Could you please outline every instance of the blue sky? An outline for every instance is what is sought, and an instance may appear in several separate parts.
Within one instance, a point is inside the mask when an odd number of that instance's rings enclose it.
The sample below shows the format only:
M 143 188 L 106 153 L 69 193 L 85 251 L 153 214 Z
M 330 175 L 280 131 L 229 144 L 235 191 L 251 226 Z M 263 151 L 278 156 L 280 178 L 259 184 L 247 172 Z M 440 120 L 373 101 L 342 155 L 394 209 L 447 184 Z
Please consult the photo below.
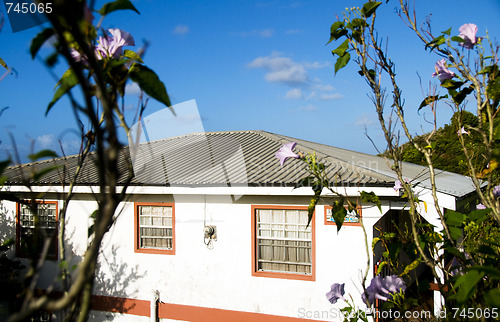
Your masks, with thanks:
M 385 147 L 365 82 L 357 75 L 354 63 L 334 76 L 334 60 L 330 52 L 337 46 L 331 44 L 327 46 L 330 26 L 346 7 L 361 6 L 365 1 L 287 1 L 273 0 L 251 1 L 159 1 L 139 0 L 133 2 L 141 14 L 130 11 L 113 13 L 104 20 L 103 26 L 124 29 L 132 34 L 139 48 L 144 39 L 150 43 L 145 58 L 146 65 L 155 70 L 165 84 L 174 104 L 195 99 L 205 131 L 262 130 L 368 153 L 377 153 L 365 134 L 364 128 L 382 151 Z M 40 31 L 41 26 L 13 34 L 7 22 L 0 33 L 1 45 L 0 56 L 17 71 L 17 75 L 8 75 L 0 84 L 1 108 L 8 107 L 0 116 L 0 157 L 4 158 L 16 146 L 22 161 L 31 151 L 48 148 L 60 151 L 58 140 L 62 141 L 67 155 L 77 152 L 79 144 L 75 121 L 67 100 L 61 100 L 46 117 L 44 111 L 54 92 L 54 85 L 66 68 L 61 62 L 51 74 L 39 60 L 31 60 L 28 50 L 31 39 Z M 430 128 L 426 121 L 431 115 L 417 114 L 417 109 L 424 96 L 419 81 L 419 75 L 425 87 L 430 82 L 437 83 L 431 77 L 437 57 L 425 51 L 417 39 L 394 12 L 396 1 L 392 0 L 379 11 L 379 34 L 389 37 L 389 55 L 395 61 L 412 131 L 419 134 Z M 452 27 L 452 34 L 458 34 L 458 28 L 465 23 L 476 23 L 479 28 L 478 36 L 483 36 L 488 29 L 491 38 L 500 38 L 500 0 L 478 0 L 472 5 L 469 0 L 418 0 L 416 9 L 421 22 L 430 13 L 434 34 Z M 438 124 L 445 124 L 451 115 L 449 109 L 443 104 L 438 111 Z M 160 103 L 150 101 L 146 114 L 152 114 L 164 108 Z M 127 105 L 133 110 L 137 100 L 132 87 L 127 98 Z M 97 1 L 97 9 L 104 1 Z

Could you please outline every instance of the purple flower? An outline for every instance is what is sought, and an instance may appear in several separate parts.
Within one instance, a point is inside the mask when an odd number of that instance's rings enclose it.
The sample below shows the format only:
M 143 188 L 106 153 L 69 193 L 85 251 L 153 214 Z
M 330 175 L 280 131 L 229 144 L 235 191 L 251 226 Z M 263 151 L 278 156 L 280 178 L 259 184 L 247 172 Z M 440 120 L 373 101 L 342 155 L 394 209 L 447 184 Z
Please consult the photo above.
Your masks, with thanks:
M 345 292 L 344 293 L 344 289 L 345 283 L 340 284 L 338 283 L 334 283 L 331 287 L 331 291 L 325 294 L 327 298 L 331 304 L 335 304 L 339 298 L 345 301 L 345 299 L 343 296 Z
M 476 205 L 476 209 L 479 210 L 486 209 L 486 206 L 481 203 L 480 203 Z
M 432 74 L 433 77 L 438 76 L 438 77 L 441 82 L 447 79 L 452 79 L 455 75 L 455 73 L 449 70 L 446 65 L 446 60 L 444 59 L 440 59 L 442 60 L 437 61 L 435 67 L 436 72 Z
M 296 144 L 296 142 L 285 143 L 276 153 L 274 156 L 280 160 L 280 165 L 283 166 L 283 165 L 288 158 L 297 158 L 295 159 L 301 158 L 296 154 L 292 151 Z
M 465 134 L 469 135 L 469 132 L 465 130 L 466 129 L 462 126 L 463 127 L 459 130 L 457 132 L 458 135 Z
M 406 286 L 403 280 L 395 275 L 389 275 L 391 276 L 386 276 L 383 281 L 384 287 L 386 292 L 390 294 L 398 293 L 401 289 L 403 292 L 406 290 Z
M 106 58 L 118 58 L 123 52 L 123 46 L 129 45 L 134 46 L 135 42 L 132 36 L 127 32 L 123 31 L 119 29 L 110 29 L 108 30 L 111 35 L 111 38 L 109 35 L 99 36 L 98 44 L 95 50 L 96 56 L 99 60 Z
M 401 291 L 405 291 L 406 287 L 403 280 L 395 275 L 387 276 L 383 278 L 379 275 L 376 275 L 371 281 L 370 286 L 367 287 L 365 292 L 362 296 L 363 302 L 368 303 L 372 306 L 376 299 L 386 301 L 392 298 L 392 295 Z
M 459 30 L 460 34 L 458 35 L 465 41 L 464 43 L 460 43 L 460 45 L 468 49 L 472 49 L 477 42 L 479 38 L 480 37 L 476 37 L 476 34 L 478 30 L 477 26 L 475 24 L 469 23 L 470 24 L 465 24 L 460 27 Z
M 500 197 L 500 185 L 496 185 L 498 186 L 493 187 L 492 191 L 494 196 L 497 198 Z
M 396 180 L 393 188 L 396 192 L 400 190 L 401 189 L 403 189 L 403 186 L 400 180 L 398 180 L 400 179 Z M 410 183 L 410 181 L 409 180 L 405 178 L 404 180 L 406 183 Z

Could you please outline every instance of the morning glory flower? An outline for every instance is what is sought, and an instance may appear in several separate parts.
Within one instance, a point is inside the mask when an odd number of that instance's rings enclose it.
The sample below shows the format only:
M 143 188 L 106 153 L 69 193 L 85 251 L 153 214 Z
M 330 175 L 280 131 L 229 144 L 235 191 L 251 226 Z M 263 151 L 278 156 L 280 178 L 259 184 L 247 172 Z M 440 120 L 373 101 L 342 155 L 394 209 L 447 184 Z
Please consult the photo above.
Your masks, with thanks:
M 462 125 L 462 127 L 458 132 L 457 130 L 457 134 L 462 135 L 460 134 L 465 134 L 469 135 L 469 132 L 465 130 L 465 129 Z
M 123 52 L 123 46 L 129 45 L 134 46 L 135 42 L 132 36 L 127 32 L 123 31 L 119 29 L 110 29 L 108 30 L 111 35 L 111 38 L 109 35 L 99 36 L 98 44 L 95 50 L 96 56 L 99 60 L 106 58 L 118 58 Z
M 406 290 L 406 286 L 403 280 L 395 275 L 389 275 L 391 276 L 386 276 L 383 281 L 384 287 L 384 291 L 385 291 L 390 294 L 398 293 L 401 289 L 403 292 Z
M 446 60 L 444 59 L 440 59 L 442 60 L 437 61 L 435 67 L 436 72 L 432 74 L 433 77 L 438 76 L 438 77 L 441 82 L 447 79 L 452 79 L 455 75 L 455 73 L 449 70 L 446 65 Z
M 387 301 L 389 298 L 385 296 L 382 292 L 383 288 L 384 289 L 382 281 L 383 280 L 381 276 L 377 274 L 371 281 L 370 285 L 366 288 L 366 292 L 362 294 L 362 300 L 366 303 L 367 301 L 372 305 L 376 299 L 382 300 L 383 301 Z
M 301 158 L 296 154 L 292 151 L 296 144 L 296 142 L 285 143 L 276 153 L 274 156 L 280 160 L 280 165 L 283 166 L 283 165 L 288 158 L 297 158 L 295 159 Z
M 404 188 L 403 187 L 403 186 L 400 180 L 398 180 L 400 179 L 396 180 L 393 188 L 396 192 Z M 404 180 L 406 183 L 410 183 L 410 181 L 409 180 L 405 178 Z
M 344 293 L 344 289 L 345 283 L 340 284 L 338 283 L 334 283 L 331 287 L 331 291 L 325 294 L 327 298 L 331 304 L 335 304 L 339 298 L 345 301 L 345 299 L 343 296 L 345 292 Z
M 472 49 L 477 42 L 479 38 L 480 37 L 476 37 L 476 34 L 478 30 L 477 26 L 475 24 L 469 23 L 470 24 L 465 24 L 460 27 L 459 30 L 460 34 L 459 35 L 460 38 L 464 39 L 465 42 L 458 44 L 468 49 Z
M 493 187 L 492 191 L 494 196 L 497 198 L 500 197 L 500 185 L 496 185 L 498 186 Z
M 486 206 L 481 203 L 480 203 L 476 205 L 476 209 L 479 210 L 486 209 Z
M 391 299 L 393 294 L 401 291 L 405 292 L 406 288 L 404 281 L 399 277 L 395 275 L 387 276 L 383 278 L 379 275 L 376 275 L 371 281 L 370 286 L 366 287 L 366 292 L 362 296 L 363 302 L 373 305 L 376 299 L 384 301 Z

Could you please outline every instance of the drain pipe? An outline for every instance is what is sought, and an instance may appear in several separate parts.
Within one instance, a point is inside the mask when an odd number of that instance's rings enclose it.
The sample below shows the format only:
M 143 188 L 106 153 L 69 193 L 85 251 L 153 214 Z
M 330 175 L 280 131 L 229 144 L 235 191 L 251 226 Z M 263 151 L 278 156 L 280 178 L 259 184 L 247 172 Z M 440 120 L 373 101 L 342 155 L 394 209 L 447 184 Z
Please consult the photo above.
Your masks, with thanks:
M 156 322 L 158 321 L 157 314 L 158 310 L 159 292 L 158 290 L 152 290 L 151 296 L 150 307 L 150 321 L 152 322 Z

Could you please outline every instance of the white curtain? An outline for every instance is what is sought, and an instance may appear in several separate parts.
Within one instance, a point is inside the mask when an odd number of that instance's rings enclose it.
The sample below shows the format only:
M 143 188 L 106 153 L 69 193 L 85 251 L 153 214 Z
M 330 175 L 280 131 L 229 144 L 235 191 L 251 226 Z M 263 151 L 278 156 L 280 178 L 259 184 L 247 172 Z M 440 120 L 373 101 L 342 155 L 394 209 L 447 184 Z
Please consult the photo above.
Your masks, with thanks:
M 139 206 L 139 213 L 140 237 L 140 248 L 172 249 L 172 235 L 173 231 L 172 212 L 172 207 L 166 206 Z
M 311 274 L 311 266 L 312 237 L 311 226 L 306 228 L 308 220 L 308 215 L 307 210 L 271 209 L 258 209 L 256 214 L 257 226 L 257 246 L 258 270 L 266 271 L 287 272 L 294 272 L 306 274 Z

